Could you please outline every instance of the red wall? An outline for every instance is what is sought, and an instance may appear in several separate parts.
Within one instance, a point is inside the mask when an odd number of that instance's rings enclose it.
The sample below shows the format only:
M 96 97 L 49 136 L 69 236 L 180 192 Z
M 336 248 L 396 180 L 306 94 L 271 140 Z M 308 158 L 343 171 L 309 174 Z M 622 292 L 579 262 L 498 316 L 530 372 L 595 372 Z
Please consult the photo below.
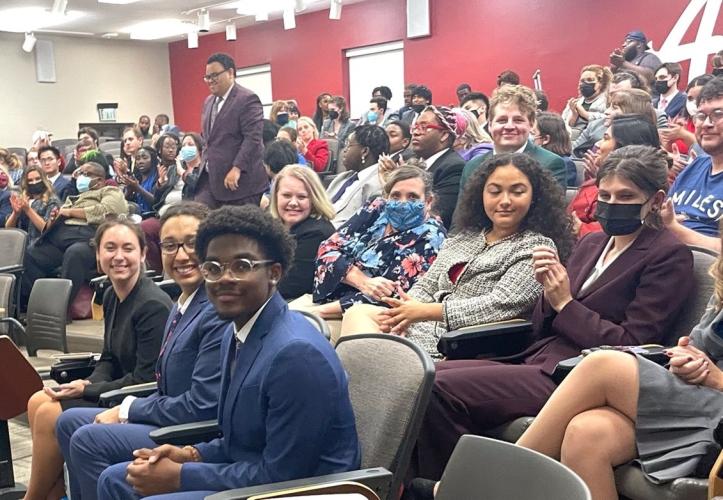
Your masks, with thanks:
M 344 57 L 344 49 L 404 39 L 405 81 L 427 84 L 433 92 L 435 104 L 455 103 L 455 86 L 463 81 L 488 94 L 494 86 L 496 77 L 503 69 L 511 68 L 520 74 L 524 84 L 532 85 L 531 74 L 541 68 L 543 86 L 550 98 L 552 109 L 560 110 L 568 98 L 575 95 L 579 69 L 586 64 L 607 64 L 609 53 L 622 42 L 625 33 L 634 29 L 642 29 L 658 49 L 688 4 L 688 0 L 607 0 L 603 2 L 584 0 L 431 0 L 431 36 L 417 39 L 405 39 L 406 0 L 368 0 L 362 3 L 344 6 L 341 21 L 328 20 L 328 10 L 296 16 L 297 29 L 285 31 L 280 20 L 263 23 L 238 30 L 238 40 L 227 43 L 224 33 L 200 37 L 199 49 L 187 49 L 185 40 L 169 44 L 172 89 L 175 121 L 185 130 L 199 129 L 201 104 L 209 91 L 202 79 L 206 58 L 215 51 L 230 52 L 239 67 L 271 63 L 274 99 L 297 99 L 304 114 L 313 114 L 316 96 L 322 91 L 347 95 L 348 79 Z M 695 41 L 700 13 L 687 32 L 683 42 Z M 718 16 L 715 33 L 723 33 L 723 20 Z M 379 74 L 379 84 L 384 84 L 384 74 Z

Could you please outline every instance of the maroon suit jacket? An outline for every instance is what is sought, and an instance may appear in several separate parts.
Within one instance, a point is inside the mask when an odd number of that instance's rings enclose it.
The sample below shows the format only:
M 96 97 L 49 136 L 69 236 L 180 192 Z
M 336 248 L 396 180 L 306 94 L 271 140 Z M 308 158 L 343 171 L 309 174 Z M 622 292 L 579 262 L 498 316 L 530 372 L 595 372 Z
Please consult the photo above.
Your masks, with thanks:
M 263 142 L 262 138 L 263 122 L 263 109 L 257 94 L 235 83 L 214 122 L 213 128 L 209 130 L 211 110 L 215 99 L 213 95 L 208 96 L 204 103 L 202 113 L 202 133 L 206 143 L 202 158 L 207 165 L 210 189 L 214 198 L 219 201 L 231 201 L 263 193 L 268 186 L 268 178 L 263 167 Z M 242 170 L 236 191 L 228 190 L 224 185 L 225 177 L 233 165 Z
M 668 230 L 656 230 L 645 227 L 629 249 L 615 260 L 582 295 L 580 289 L 591 273 L 609 238 L 605 233 L 591 233 L 578 242 L 566 266 L 570 278 L 573 300 L 557 314 L 542 295 L 535 308 L 532 320 L 537 340 L 523 355 L 525 364 L 539 365 L 545 373 L 551 374 L 559 361 L 579 355 L 581 350 L 602 345 L 634 345 L 663 342 L 694 285 L 693 272 L 693 259 L 691 251 Z

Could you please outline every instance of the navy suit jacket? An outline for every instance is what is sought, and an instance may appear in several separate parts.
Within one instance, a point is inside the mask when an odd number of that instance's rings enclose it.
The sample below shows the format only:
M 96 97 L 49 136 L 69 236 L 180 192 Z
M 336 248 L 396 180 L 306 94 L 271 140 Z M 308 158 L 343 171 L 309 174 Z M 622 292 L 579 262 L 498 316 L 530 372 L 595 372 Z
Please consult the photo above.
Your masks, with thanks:
M 436 207 L 439 214 L 443 221 L 445 228 L 449 229 L 451 226 L 452 218 L 457 202 L 460 189 L 460 181 L 465 164 L 464 160 L 457 152 L 450 148 L 430 166 L 428 166 L 428 172 L 433 176 L 433 189 L 436 199 Z
M 0 190 L 0 222 L 3 228 L 7 219 L 12 213 L 12 206 L 10 201 L 12 193 L 8 188 L 4 190 Z
M 60 200 L 64 202 L 68 196 L 76 194 L 74 185 L 70 176 L 61 174 L 55 181 L 53 184 L 53 189 Z
M 685 108 L 687 100 L 687 93 L 679 91 L 667 105 L 665 109 L 665 114 L 670 118 L 676 117 Z M 656 111 L 660 100 L 660 96 L 659 96 L 653 100 L 653 105 Z
M 181 474 L 181 491 L 212 490 L 216 491 L 354 470 L 360 466 L 360 451 L 348 389 L 347 377 L 332 346 L 302 315 L 289 309 L 280 294 L 275 293 L 259 316 L 246 340 L 237 351 L 234 327 L 228 327 L 222 349 L 222 382 L 219 407 L 219 423 L 224 437 L 195 445 L 203 461 L 183 463 Z
M 134 400 L 130 407 L 129 414 L 129 422 L 165 426 L 211 419 L 217 416 L 221 376 L 219 363 L 222 338 L 230 323 L 219 318 L 208 300 L 203 284 L 197 292 L 169 338 L 168 336 L 171 324 L 178 311 L 178 304 L 174 305 L 165 328 L 164 341 L 161 354 L 156 365 L 156 372 L 159 376 L 157 392 L 147 397 Z
M 263 109 L 257 94 L 235 83 L 214 121 L 213 128 L 210 128 L 210 118 L 215 96 L 209 95 L 204 103 L 202 114 L 202 130 L 206 145 L 203 154 L 203 160 L 207 165 L 210 191 L 217 201 L 231 201 L 263 193 L 268 187 L 268 178 L 262 163 L 263 155 Z M 229 191 L 224 185 L 224 178 L 233 166 L 238 167 L 241 171 L 237 190 Z

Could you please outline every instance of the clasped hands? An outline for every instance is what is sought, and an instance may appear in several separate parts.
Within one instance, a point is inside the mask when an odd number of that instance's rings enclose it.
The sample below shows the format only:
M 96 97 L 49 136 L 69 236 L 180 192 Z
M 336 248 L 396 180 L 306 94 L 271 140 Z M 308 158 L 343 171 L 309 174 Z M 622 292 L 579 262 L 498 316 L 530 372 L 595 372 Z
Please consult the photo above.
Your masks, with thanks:
M 62 384 L 54 388 L 48 387 L 44 387 L 43 390 L 45 394 L 55 401 L 78 398 L 82 397 L 86 385 L 90 384 L 90 381 L 77 379 L 79 380 L 74 380 L 68 383 Z
M 145 448 L 133 451 L 134 458 L 127 468 L 126 481 L 142 496 L 148 496 L 174 492 L 179 490 L 181 486 L 181 469 L 183 463 L 193 461 L 194 457 L 189 449 L 165 444 L 153 449 Z
M 667 349 L 666 352 L 670 359 L 669 364 L 669 371 L 677 376 L 687 383 L 693 385 L 700 385 L 720 390 L 723 388 L 723 373 L 709 358 L 706 354 L 690 344 L 690 337 L 684 336 L 679 339 L 677 346 Z
M 557 253 L 554 249 L 542 246 L 538 246 L 533 249 L 533 267 L 535 279 L 543 286 L 545 299 L 555 311 L 560 312 L 567 304 L 573 300 L 571 293 L 569 277 L 565 267 L 561 264 Z

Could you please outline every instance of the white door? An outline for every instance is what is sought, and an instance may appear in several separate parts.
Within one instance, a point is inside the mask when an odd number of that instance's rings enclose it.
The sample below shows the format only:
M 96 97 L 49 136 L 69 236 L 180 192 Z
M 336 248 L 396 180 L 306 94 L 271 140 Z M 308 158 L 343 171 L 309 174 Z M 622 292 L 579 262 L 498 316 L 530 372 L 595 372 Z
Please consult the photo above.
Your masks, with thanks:
M 397 110 L 403 105 L 404 75 L 403 41 L 388 43 L 351 49 L 345 51 L 348 62 L 350 89 L 350 113 L 352 118 L 358 118 L 368 111 L 369 103 L 374 88 L 380 86 L 388 86 L 392 92 L 392 99 L 388 104 L 388 109 Z
M 272 102 L 272 90 L 271 67 L 269 64 L 237 69 L 236 74 L 236 82 L 240 85 L 251 90 L 257 94 L 263 106 L 264 112 L 264 117 L 268 118 Z

